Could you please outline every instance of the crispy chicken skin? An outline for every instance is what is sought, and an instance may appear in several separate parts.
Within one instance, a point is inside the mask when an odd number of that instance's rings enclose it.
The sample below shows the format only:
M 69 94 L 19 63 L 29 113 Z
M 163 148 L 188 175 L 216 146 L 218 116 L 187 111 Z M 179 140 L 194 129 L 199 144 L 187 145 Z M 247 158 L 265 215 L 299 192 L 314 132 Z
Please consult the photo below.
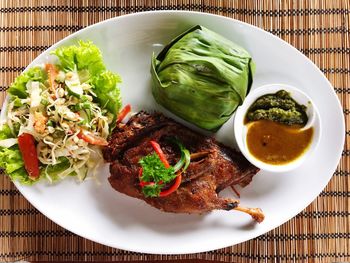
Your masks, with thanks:
M 222 198 L 218 196 L 219 192 L 229 186 L 240 185 L 244 187 L 251 182 L 252 178 L 259 170 L 248 162 L 241 154 L 232 149 L 217 142 L 214 138 L 201 135 L 166 117 L 159 113 L 147 113 L 142 111 L 135 115 L 125 124 L 119 124 L 113 132 L 108 145 L 103 152 L 105 160 L 111 163 L 109 182 L 114 189 L 129 196 L 143 200 L 149 204 L 165 212 L 182 213 L 203 213 L 218 209 L 225 210 L 238 210 L 249 214 L 258 222 L 263 221 L 264 216 L 260 208 L 249 208 L 241 207 L 238 200 L 231 198 Z M 180 154 L 179 150 L 166 139 L 176 137 L 192 154 L 190 166 L 182 176 L 182 181 L 178 189 L 173 193 L 165 197 L 147 198 L 143 195 L 139 182 L 138 174 L 140 167 L 138 160 L 154 151 L 149 141 L 154 140 L 160 144 L 170 164 L 174 164 L 179 160 Z

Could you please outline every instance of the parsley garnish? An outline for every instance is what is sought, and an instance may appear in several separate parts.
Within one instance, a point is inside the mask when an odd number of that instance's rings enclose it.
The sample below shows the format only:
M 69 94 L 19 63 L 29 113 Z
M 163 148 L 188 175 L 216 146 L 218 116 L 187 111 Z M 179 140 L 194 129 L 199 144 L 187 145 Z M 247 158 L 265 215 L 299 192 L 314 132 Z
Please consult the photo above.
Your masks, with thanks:
M 142 191 L 146 198 L 147 197 L 159 197 L 161 190 L 162 186 L 157 184 L 153 184 L 151 185 L 144 185 L 146 186 L 142 187 Z
M 147 197 L 158 197 L 161 190 L 164 185 L 170 182 L 175 179 L 177 175 L 176 175 L 173 167 L 166 168 L 156 153 L 153 153 L 142 158 L 139 162 L 142 167 L 142 175 L 140 179 L 144 182 L 151 182 L 155 184 L 153 184 L 144 186 L 142 189 L 143 194 Z

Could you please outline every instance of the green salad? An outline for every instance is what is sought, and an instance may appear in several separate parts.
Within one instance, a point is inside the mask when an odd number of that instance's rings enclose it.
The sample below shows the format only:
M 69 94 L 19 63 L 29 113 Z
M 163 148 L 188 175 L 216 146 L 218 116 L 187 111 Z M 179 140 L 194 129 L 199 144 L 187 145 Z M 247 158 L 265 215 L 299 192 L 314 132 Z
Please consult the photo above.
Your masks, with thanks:
M 120 91 L 117 84 L 122 81 L 118 75 L 106 69 L 100 50 L 92 43 L 88 41 L 80 41 L 75 45 L 58 48 L 50 53 L 57 58 L 57 63 L 50 63 L 33 67 L 18 76 L 8 90 L 9 95 L 5 121 L 2 122 L 0 132 L 0 167 L 4 169 L 11 179 L 24 184 L 32 184 L 44 178 L 51 182 L 59 180 L 69 176 L 75 176 L 80 182 L 88 176 L 93 176 L 93 172 L 103 161 L 100 147 L 107 145 L 107 137 L 114 126 L 121 107 Z

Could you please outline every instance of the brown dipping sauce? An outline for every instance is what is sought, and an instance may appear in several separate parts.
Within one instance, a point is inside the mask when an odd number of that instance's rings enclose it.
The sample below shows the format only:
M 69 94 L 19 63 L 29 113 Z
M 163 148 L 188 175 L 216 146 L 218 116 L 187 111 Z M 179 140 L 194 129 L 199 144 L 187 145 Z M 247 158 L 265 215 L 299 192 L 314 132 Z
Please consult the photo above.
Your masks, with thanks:
M 303 131 L 301 125 L 291 125 L 291 126 L 268 120 L 259 120 L 248 123 L 247 142 L 248 149 L 254 157 L 261 161 L 269 164 L 280 165 L 288 163 L 298 158 L 309 146 L 312 140 L 314 131 L 312 127 Z

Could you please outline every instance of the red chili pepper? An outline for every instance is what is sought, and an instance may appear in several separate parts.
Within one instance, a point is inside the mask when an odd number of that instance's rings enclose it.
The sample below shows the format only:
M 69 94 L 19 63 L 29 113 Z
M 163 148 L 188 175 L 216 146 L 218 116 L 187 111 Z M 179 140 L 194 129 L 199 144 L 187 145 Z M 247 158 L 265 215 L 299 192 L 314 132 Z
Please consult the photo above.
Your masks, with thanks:
M 139 169 L 139 177 L 140 183 L 138 184 L 142 187 L 146 186 L 147 185 L 152 185 L 156 183 L 152 182 L 146 182 L 141 179 L 143 170 L 142 167 Z M 158 182 L 159 186 L 160 185 L 164 183 L 161 181 Z
M 144 185 L 149 185 L 150 183 L 151 182 L 146 182 L 141 179 L 143 170 L 142 166 L 139 170 L 139 176 L 138 174 L 140 182 L 139 185 L 142 187 L 146 186 Z
M 165 190 L 160 192 L 160 197 L 164 197 L 169 195 L 177 190 L 181 184 L 182 178 L 181 172 L 178 172 L 178 174 L 174 181 L 173 185 L 169 188 Z M 169 162 L 167 160 L 165 155 L 160 146 L 157 142 L 153 141 L 150 141 L 150 142 L 156 153 L 166 168 L 169 168 L 170 166 Z M 145 182 L 141 180 L 143 170 L 144 169 L 140 168 L 139 173 L 140 186 L 143 187 L 147 185 L 151 185 L 156 184 L 153 182 Z M 163 184 L 162 180 L 157 184 Z
M 170 166 L 170 165 L 167 160 L 165 155 L 160 146 L 157 142 L 153 141 L 150 141 L 150 142 L 156 153 L 159 157 L 163 164 L 164 164 L 165 168 L 169 168 Z
M 179 171 L 177 178 L 176 176 L 175 181 L 173 185 L 169 188 L 163 191 L 162 190 L 159 196 L 161 197 L 164 197 L 169 195 L 174 192 L 178 189 L 180 185 L 182 180 L 182 176 L 180 172 Z
M 153 182 L 148 182 L 140 181 L 140 186 L 143 187 L 149 185 L 155 185 L 155 183 Z
M 35 140 L 33 136 L 32 135 L 27 133 L 22 133 L 18 138 L 18 143 L 21 154 L 24 161 L 24 165 L 27 172 L 28 172 L 29 176 L 30 179 L 34 180 L 38 178 L 40 173 L 39 166 L 39 161 L 37 155 L 35 144 Z
M 129 104 L 127 104 L 120 112 L 118 115 L 117 121 L 116 122 L 118 123 L 122 121 L 131 110 L 131 105 Z

